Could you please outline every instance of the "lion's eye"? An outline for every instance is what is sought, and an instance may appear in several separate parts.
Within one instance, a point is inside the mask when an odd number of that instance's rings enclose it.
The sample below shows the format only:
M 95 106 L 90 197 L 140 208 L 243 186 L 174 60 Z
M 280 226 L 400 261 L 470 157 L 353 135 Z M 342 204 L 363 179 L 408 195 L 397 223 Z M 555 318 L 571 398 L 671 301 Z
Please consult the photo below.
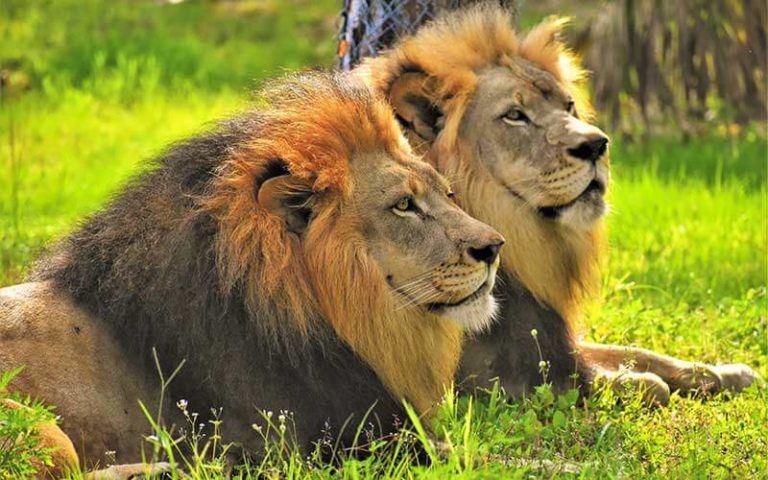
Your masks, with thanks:
M 525 124 L 530 123 L 529 117 L 519 109 L 514 108 L 505 113 L 502 117 L 502 121 L 508 124 L 513 125 L 521 125 Z
M 452 191 L 450 191 L 446 194 L 449 199 L 454 199 L 456 197 L 456 193 Z
M 401 212 L 405 212 L 413 210 L 413 203 L 411 198 L 407 197 L 402 197 L 393 207 L 394 209 Z
M 575 103 L 573 100 L 569 100 L 566 107 L 567 112 L 572 115 L 575 114 Z

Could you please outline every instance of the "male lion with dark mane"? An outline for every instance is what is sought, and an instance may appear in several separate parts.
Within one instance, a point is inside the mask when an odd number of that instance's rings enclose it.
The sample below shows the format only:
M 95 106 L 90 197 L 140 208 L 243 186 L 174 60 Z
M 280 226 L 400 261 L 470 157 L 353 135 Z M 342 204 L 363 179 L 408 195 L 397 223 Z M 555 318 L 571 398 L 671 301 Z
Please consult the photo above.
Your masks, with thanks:
M 572 328 L 599 283 L 599 266 L 603 250 L 603 217 L 607 209 L 604 196 L 609 184 L 608 137 L 589 122 L 592 111 L 584 93 L 584 74 L 571 53 L 556 38 L 565 22 L 557 19 L 543 22 L 522 37 L 514 30 L 511 15 L 500 6 L 488 3 L 443 16 L 352 71 L 379 94 L 390 101 L 413 146 L 426 153 L 426 159 L 453 182 L 459 204 L 469 213 L 500 230 L 516 246 L 502 253 L 502 279 L 498 292 L 503 305 L 500 319 L 486 332 L 466 344 L 458 383 L 487 386 L 497 377 L 509 396 L 520 396 L 542 381 L 539 362 L 548 361 L 548 379 L 559 392 L 574 385 L 573 374 L 578 373 L 577 387 L 586 387 L 598 378 L 644 387 L 649 400 L 666 404 L 671 389 L 742 390 L 758 377 L 747 365 L 713 365 L 684 361 L 636 348 L 602 345 L 577 341 Z
M 343 446 L 352 446 L 357 426 L 364 419 L 379 428 L 373 435 L 394 433 L 398 421 L 406 420 L 401 400 L 409 401 L 419 414 L 427 414 L 453 379 L 460 356 L 463 331 L 486 328 L 497 309 L 491 295 L 502 236 L 456 207 L 448 184 L 434 169 L 413 155 L 387 104 L 344 76 L 302 75 L 274 85 L 261 94 L 268 106 L 223 123 L 214 131 L 172 147 L 150 171 L 133 180 L 106 208 L 93 215 L 41 262 L 29 283 L 0 289 L 0 370 L 27 365 L 11 387 L 57 405 L 63 428 L 89 463 L 104 461 L 106 451 L 115 452 L 118 462 L 139 461 L 145 422 L 136 403 L 160 396 L 151 351 L 154 347 L 165 371 L 187 361 L 165 395 L 172 400 L 186 399 L 190 408 L 200 412 L 222 407 L 222 437 L 258 454 L 264 440 L 250 427 L 262 411 L 292 411 L 297 445 L 306 453 L 324 435 L 338 436 Z

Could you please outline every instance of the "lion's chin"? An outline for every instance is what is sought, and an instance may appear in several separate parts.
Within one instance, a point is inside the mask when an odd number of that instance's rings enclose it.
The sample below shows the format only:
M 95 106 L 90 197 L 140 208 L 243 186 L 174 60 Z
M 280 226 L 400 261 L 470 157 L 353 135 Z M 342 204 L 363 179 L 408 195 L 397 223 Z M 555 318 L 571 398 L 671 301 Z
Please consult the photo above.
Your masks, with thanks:
M 538 212 L 541 217 L 549 221 L 578 230 L 590 230 L 606 214 L 608 207 L 604 199 L 605 187 L 603 182 L 598 180 L 593 180 L 582 193 L 571 201 L 563 205 L 555 206 L 539 207 Z
M 493 281 L 488 281 L 477 291 L 469 297 L 456 304 L 450 305 L 431 305 L 428 309 L 442 316 L 451 320 L 457 324 L 464 330 L 470 332 L 478 332 L 486 330 L 494 321 L 498 312 L 498 303 L 491 293 L 493 289 Z
M 448 307 L 443 311 L 443 315 L 456 323 L 464 330 L 470 332 L 482 332 L 489 328 L 497 316 L 498 312 L 498 304 L 495 298 L 489 293 L 472 301 L 456 307 Z
M 601 220 L 608 210 L 608 206 L 602 195 L 597 192 L 591 194 L 582 196 L 576 202 L 560 212 L 555 221 L 565 226 L 579 230 L 590 230 Z

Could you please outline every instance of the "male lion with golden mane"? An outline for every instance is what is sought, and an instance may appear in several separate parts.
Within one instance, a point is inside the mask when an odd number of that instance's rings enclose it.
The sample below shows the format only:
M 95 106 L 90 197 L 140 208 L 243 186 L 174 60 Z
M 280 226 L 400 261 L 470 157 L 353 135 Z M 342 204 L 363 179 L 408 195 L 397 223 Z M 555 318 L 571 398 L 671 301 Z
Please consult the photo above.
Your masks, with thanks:
M 758 378 L 747 365 L 708 365 L 680 360 L 641 349 L 577 342 L 573 329 L 585 302 L 596 290 L 603 247 L 603 217 L 607 209 L 604 196 L 609 184 L 608 137 L 589 122 L 592 111 L 584 93 L 583 74 L 573 56 L 556 38 L 565 22 L 557 19 L 545 21 L 523 36 L 515 32 L 510 14 L 498 5 L 482 4 L 437 19 L 375 58 L 368 59 L 352 72 L 363 79 L 374 91 L 390 101 L 413 146 L 426 153 L 426 159 L 454 183 L 458 202 L 467 212 L 497 228 L 515 246 L 502 253 L 502 279 L 498 291 L 502 305 L 501 320 L 466 345 L 458 382 L 487 386 L 496 377 L 510 396 L 520 396 L 541 382 L 540 361 L 548 361 L 548 378 L 558 391 L 574 386 L 573 374 L 578 372 L 577 386 L 586 386 L 599 377 L 608 381 L 643 385 L 650 400 L 666 404 L 671 389 L 741 390 Z
M 202 413 L 221 406 L 222 437 L 258 454 L 264 440 L 250 427 L 262 411 L 292 411 L 297 445 L 306 452 L 324 435 L 338 436 L 342 445 L 352 446 L 358 424 L 366 417 L 381 436 L 395 431 L 398 421 L 406 420 L 401 400 L 409 401 L 420 415 L 428 412 L 452 381 L 461 354 L 462 331 L 486 328 L 497 308 L 491 295 L 502 236 L 456 207 L 448 184 L 434 169 L 413 155 L 387 104 L 347 77 L 315 74 L 295 77 L 271 87 L 261 95 L 269 106 L 226 122 L 214 131 L 172 147 L 150 171 L 133 180 L 108 206 L 87 220 L 40 263 L 30 283 L 0 289 L 0 370 L 27 365 L 11 387 L 57 405 L 63 428 L 88 463 L 103 462 L 107 451 L 115 452 L 118 462 L 139 461 L 145 422 L 136 403 L 160 397 L 151 351 L 154 347 L 165 371 L 187 361 L 165 394 L 168 400 L 186 399 L 190 408 Z

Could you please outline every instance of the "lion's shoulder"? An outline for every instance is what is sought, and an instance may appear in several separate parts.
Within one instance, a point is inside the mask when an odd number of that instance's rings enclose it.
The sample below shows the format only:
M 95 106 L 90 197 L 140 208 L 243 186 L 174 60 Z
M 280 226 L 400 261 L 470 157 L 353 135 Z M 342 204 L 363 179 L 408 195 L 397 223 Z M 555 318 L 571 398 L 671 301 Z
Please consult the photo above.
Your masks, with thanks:
M 68 352 L 79 352 L 86 358 L 90 352 L 103 352 L 109 351 L 119 357 L 119 353 L 114 337 L 105 324 L 97 319 L 94 315 L 75 302 L 71 296 L 51 282 L 29 282 L 0 289 L 0 340 L 6 353 L 17 350 L 29 356 L 28 361 L 35 361 L 30 358 L 42 355 L 62 361 L 62 356 Z M 0 354 L 0 370 L 15 368 L 21 365 L 4 365 Z M 17 363 L 21 360 L 15 356 Z
M 68 331 L 73 330 L 78 323 L 92 323 L 90 315 L 75 305 L 71 298 L 61 292 L 50 282 L 30 282 L 2 288 L 0 290 L 0 339 L 9 340 L 16 337 L 32 335 L 37 338 L 55 340 Z

